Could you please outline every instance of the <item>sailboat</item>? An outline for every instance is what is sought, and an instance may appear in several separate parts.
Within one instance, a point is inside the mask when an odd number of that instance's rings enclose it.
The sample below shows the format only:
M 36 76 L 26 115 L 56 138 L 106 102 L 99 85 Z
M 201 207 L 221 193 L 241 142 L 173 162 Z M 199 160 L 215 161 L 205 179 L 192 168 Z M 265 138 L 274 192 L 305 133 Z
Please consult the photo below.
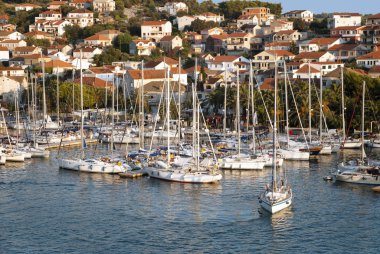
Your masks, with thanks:
M 237 88 L 236 115 L 237 129 L 238 149 L 238 153 L 239 154 L 223 158 L 220 164 L 221 168 L 225 169 L 236 170 L 262 170 L 267 162 L 261 158 L 254 158 L 247 154 L 241 154 L 241 139 L 240 106 L 240 92 L 239 75 L 240 75 L 239 71 L 239 67 L 237 67 Z
M 288 207 L 292 204 L 292 190 L 288 184 L 287 186 L 286 179 L 281 180 L 278 185 L 276 172 L 277 170 L 276 158 L 277 152 L 276 142 L 277 138 L 277 115 L 276 117 L 277 108 L 277 62 L 275 62 L 275 80 L 274 109 L 273 132 L 273 157 L 272 172 L 271 185 L 267 184 L 265 190 L 259 197 L 259 202 L 262 208 L 272 214 L 276 213 Z
M 98 160 L 99 159 L 84 159 L 84 149 L 86 145 L 83 133 L 84 118 L 83 111 L 83 85 L 82 66 L 80 66 L 80 96 L 81 114 L 80 136 L 82 141 L 81 144 L 81 155 L 80 159 L 64 159 L 62 158 L 58 160 L 59 166 L 60 168 L 83 172 L 96 173 L 103 173 L 114 174 L 126 172 L 121 165 L 116 165 L 106 158 Z M 80 65 L 82 64 L 82 51 L 80 51 L 81 56 L 80 61 Z M 113 149 L 113 143 L 110 148 Z M 112 118 L 114 115 L 112 113 Z
M 338 165 L 338 169 L 333 175 L 336 181 L 347 182 L 352 183 L 363 184 L 376 185 L 380 185 L 380 166 L 369 165 L 365 163 L 365 156 L 366 158 L 364 147 L 364 122 L 365 106 L 364 108 L 365 100 L 365 81 L 363 81 L 362 96 L 362 107 L 361 140 L 361 158 L 354 161 L 351 161 L 347 164 L 343 163 L 343 162 Z
M 193 123 L 193 136 L 195 140 L 193 144 L 193 155 L 195 162 L 177 166 L 171 163 L 170 134 L 167 135 L 167 145 L 166 162 L 159 160 L 155 161 L 153 165 L 149 166 L 144 169 L 150 177 L 168 181 L 187 183 L 214 183 L 219 181 L 222 179 L 222 175 L 218 172 L 218 168 L 213 165 L 208 164 L 207 161 L 200 162 L 200 139 L 199 135 L 200 131 L 200 114 L 201 108 L 200 103 L 196 95 L 196 85 L 193 83 L 193 110 L 194 114 Z M 166 85 L 166 123 L 167 131 L 170 132 L 170 80 L 169 69 L 168 69 Z M 197 76 L 195 76 L 195 80 L 197 80 Z

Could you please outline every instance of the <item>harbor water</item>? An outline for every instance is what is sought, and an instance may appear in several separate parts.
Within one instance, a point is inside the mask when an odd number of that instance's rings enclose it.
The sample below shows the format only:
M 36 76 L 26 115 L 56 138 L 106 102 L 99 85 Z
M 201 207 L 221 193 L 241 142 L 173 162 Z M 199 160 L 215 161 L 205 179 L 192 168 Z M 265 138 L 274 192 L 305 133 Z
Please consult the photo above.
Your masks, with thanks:
M 148 178 L 127 179 L 114 175 L 88 174 L 58 169 L 56 157 L 59 150 L 53 150 L 50 159 L 33 159 L 21 164 L 7 164 L 0 167 L 0 253 L 222 253 L 378 253 L 380 229 L 380 195 L 372 192 L 370 187 L 322 181 L 324 176 L 335 170 L 342 155 L 322 156 L 309 162 L 286 162 L 284 166 L 289 182 L 293 187 L 294 199 L 291 208 L 272 216 L 259 210 L 258 196 L 270 179 L 270 168 L 259 171 L 223 171 L 223 179 L 219 184 L 197 185 L 167 182 Z M 80 151 L 75 148 L 61 149 L 59 156 L 70 158 L 78 157 Z M 369 158 L 380 158 L 380 151 L 367 151 Z M 98 145 L 97 150 L 105 154 L 110 154 L 105 145 Z M 358 155 L 360 151 L 344 151 L 347 157 Z M 88 153 L 92 153 L 95 145 L 91 145 Z

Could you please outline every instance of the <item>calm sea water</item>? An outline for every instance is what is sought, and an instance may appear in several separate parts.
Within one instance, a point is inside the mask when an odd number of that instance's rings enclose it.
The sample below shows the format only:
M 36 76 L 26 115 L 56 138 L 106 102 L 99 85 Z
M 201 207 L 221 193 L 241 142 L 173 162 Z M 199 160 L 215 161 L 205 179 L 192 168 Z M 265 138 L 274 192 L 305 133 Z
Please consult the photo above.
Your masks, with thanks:
M 270 169 L 261 172 L 235 171 L 224 171 L 224 178 L 220 184 L 206 185 L 195 185 L 172 183 L 148 178 L 132 179 L 122 179 L 118 176 L 78 173 L 59 169 L 56 160 L 57 151 L 54 151 L 50 159 L 36 159 L 20 164 L 9 164 L 0 167 L 0 253 L 222 253 L 379 253 L 380 217 L 380 195 L 372 192 L 370 187 L 324 182 L 322 177 L 335 169 L 340 157 L 336 155 L 320 157 L 317 161 L 285 164 L 289 181 L 292 185 L 294 194 L 294 205 L 289 209 L 273 216 L 258 213 L 259 205 L 257 197 L 270 178 Z M 78 149 L 62 150 L 60 155 L 72 157 L 77 156 Z M 366 153 L 373 158 L 380 158 L 379 151 Z M 355 156 L 355 152 L 351 152 L 345 156 Z M 101 147 L 102 152 L 106 154 L 105 147 Z

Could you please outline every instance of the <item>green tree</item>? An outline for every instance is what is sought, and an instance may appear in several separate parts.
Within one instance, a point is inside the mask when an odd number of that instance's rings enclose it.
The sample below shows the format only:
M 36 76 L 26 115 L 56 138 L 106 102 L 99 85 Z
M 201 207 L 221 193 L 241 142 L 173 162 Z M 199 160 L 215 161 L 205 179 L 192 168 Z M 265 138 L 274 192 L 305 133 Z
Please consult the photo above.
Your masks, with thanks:
M 206 21 L 198 19 L 196 19 L 191 23 L 190 28 L 192 31 L 199 32 L 204 29 L 206 29 L 216 27 L 218 26 L 218 24 L 212 21 Z
M 118 49 L 122 52 L 127 53 L 129 53 L 129 45 L 131 41 L 132 43 L 132 36 L 127 32 L 122 34 L 121 34 L 116 37 L 113 43 L 114 47 Z

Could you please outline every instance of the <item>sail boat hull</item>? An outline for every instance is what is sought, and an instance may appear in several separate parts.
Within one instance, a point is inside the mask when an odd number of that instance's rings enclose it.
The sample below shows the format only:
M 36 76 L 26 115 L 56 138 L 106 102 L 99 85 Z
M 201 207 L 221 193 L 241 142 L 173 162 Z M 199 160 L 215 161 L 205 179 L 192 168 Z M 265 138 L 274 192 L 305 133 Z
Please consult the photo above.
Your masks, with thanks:
M 236 159 L 226 158 L 222 160 L 221 165 L 220 165 L 222 169 L 239 170 L 261 170 L 265 167 L 266 163 L 267 162 L 262 160 L 242 159 Z
M 259 198 L 259 202 L 262 208 L 268 212 L 272 214 L 278 213 L 279 212 L 291 206 L 292 202 L 292 196 L 291 191 L 289 194 L 280 192 L 274 192 L 274 196 L 279 199 L 277 200 L 270 200 L 271 195 L 272 197 L 272 192 L 266 192 L 263 196 Z
M 211 173 L 206 171 L 186 172 L 182 170 L 176 170 L 166 169 L 146 168 L 145 170 L 148 174 L 150 177 L 163 180 L 184 183 L 197 183 L 201 184 L 206 183 L 215 183 L 221 180 L 223 175 L 219 174 L 209 174 Z
M 334 175 L 336 181 L 341 182 L 370 185 L 380 185 L 380 177 L 379 175 L 375 175 L 363 173 L 359 173 L 354 171 L 347 171 L 343 172 L 339 172 L 335 174 Z

